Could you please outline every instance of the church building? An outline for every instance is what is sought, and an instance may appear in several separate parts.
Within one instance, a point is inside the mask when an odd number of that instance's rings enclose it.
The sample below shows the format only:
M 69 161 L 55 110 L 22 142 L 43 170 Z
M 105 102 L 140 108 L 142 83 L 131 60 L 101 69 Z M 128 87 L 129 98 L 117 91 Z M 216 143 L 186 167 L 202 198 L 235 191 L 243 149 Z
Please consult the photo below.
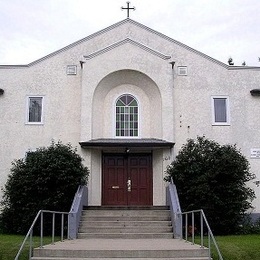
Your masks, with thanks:
M 84 159 L 84 163 L 90 170 L 88 189 L 88 205 L 116 205 L 120 206 L 151 205 L 166 205 L 166 185 L 164 179 L 166 167 L 172 162 L 187 139 L 203 135 L 222 144 L 235 144 L 248 159 L 256 179 L 248 184 L 255 190 L 257 198 L 253 201 L 254 213 L 260 213 L 260 75 L 260 67 L 240 66 L 230 66 L 131 19 L 123 20 L 27 65 L 0 65 L 0 186 L 4 186 L 11 167 L 11 163 L 14 159 L 23 158 L 28 150 L 50 145 L 52 141 L 72 144 Z

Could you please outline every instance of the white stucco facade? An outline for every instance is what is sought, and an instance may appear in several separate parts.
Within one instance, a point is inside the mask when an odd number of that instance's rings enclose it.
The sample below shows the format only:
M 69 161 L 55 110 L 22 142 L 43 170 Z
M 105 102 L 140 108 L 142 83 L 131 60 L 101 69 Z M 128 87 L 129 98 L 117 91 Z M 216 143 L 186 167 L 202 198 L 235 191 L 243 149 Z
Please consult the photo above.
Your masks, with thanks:
M 102 153 L 123 153 L 129 137 L 124 138 L 126 143 L 125 147 L 96 147 L 82 148 L 79 143 L 94 140 L 119 140 L 115 133 L 116 124 L 115 107 L 117 99 L 122 95 L 127 94 L 134 96 L 138 104 L 138 136 L 131 139 L 142 140 L 161 140 L 175 144 L 173 148 L 165 146 L 159 147 L 133 147 L 131 153 L 152 153 L 152 205 L 162 205 L 166 203 L 164 172 L 167 166 L 187 139 L 203 135 L 222 144 L 237 144 L 250 163 L 252 172 L 256 174 L 256 180 L 260 180 L 260 158 L 252 158 L 252 149 L 260 149 L 260 115 L 259 111 L 260 97 L 251 95 L 249 91 L 260 88 L 260 68 L 228 66 L 212 58 L 130 19 L 126 19 L 30 64 L 22 66 L 0 66 L 0 87 L 5 91 L 0 97 L 0 142 L 0 187 L 5 184 L 13 160 L 24 156 L 27 150 L 43 146 L 48 146 L 52 140 L 71 144 L 77 147 L 90 171 L 89 188 L 89 205 L 102 205 Z M 224 97 L 228 102 L 228 110 L 229 120 L 227 124 L 213 124 L 212 101 L 214 97 Z M 33 96 L 42 98 L 42 122 L 35 124 L 27 123 L 27 99 Z M 260 188 L 253 182 L 248 184 L 255 190 L 257 198 L 253 203 L 256 212 L 260 212 Z M 76 65 L 76 73 L 68 76 L 66 70 L 69 65 Z M 181 68 L 185 69 L 185 74 L 178 73 Z

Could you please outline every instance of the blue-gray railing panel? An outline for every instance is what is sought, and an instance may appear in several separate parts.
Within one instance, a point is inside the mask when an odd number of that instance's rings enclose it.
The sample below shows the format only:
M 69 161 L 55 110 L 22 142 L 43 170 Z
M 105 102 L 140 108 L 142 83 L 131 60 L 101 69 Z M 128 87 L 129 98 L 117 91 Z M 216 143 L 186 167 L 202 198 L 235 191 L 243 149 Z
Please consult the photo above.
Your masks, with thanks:
M 178 196 L 176 187 L 173 182 L 171 182 L 168 187 L 168 204 L 170 207 L 171 216 L 171 220 L 173 228 L 173 233 L 175 238 L 182 238 L 182 214 Z
M 78 230 L 82 213 L 83 207 L 88 205 L 88 190 L 87 186 L 79 186 L 74 198 L 69 214 L 69 231 L 70 239 L 75 239 L 77 238 Z

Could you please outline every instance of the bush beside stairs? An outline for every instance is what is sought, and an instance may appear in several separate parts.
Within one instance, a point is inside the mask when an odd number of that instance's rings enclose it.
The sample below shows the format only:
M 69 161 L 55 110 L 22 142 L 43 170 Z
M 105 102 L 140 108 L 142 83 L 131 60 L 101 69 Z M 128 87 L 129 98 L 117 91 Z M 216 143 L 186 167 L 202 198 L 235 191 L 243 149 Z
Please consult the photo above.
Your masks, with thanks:
M 113 207 L 87 207 L 83 212 L 79 230 L 78 239 L 55 243 L 54 245 L 47 245 L 42 248 L 38 248 L 34 249 L 34 253 L 33 260 L 89 260 L 94 259 L 107 260 L 114 259 L 135 260 L 159 259 L 164 260 L 168 259 L 181 260 L 203 260 L 210 259 L 208 255 L 208 249 L 204 248 L 200 248 L 200 246 L 191 244 L 182 240 L 173 238 L 173 232 L 170 219 L 170 212 L 168 207 L 123 207 L 119 208 Z

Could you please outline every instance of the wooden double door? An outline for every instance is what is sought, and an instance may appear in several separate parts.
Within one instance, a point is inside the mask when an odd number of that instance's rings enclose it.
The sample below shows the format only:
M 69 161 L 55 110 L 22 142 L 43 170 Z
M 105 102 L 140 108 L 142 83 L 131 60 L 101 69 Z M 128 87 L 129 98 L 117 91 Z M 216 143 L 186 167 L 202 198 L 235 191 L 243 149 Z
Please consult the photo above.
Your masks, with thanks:
M 126 154 L 118 155 L 108 154 L 104 154 L 103 157 L 102 188 L 102 205 L 125 206 L 129 206 L 152 205 L 152 159 L 151 154 Z

